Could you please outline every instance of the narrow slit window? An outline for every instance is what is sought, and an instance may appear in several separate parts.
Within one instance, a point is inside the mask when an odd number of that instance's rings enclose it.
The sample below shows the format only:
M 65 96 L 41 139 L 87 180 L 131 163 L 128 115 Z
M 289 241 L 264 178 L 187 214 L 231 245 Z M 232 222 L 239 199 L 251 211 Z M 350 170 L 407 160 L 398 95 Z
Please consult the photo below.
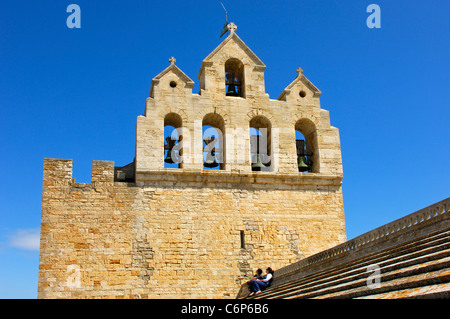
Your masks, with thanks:
M 245 233 L 242 229 L 240 232 L 240 238 L 241 248 L 244 249 L 245 247 Z

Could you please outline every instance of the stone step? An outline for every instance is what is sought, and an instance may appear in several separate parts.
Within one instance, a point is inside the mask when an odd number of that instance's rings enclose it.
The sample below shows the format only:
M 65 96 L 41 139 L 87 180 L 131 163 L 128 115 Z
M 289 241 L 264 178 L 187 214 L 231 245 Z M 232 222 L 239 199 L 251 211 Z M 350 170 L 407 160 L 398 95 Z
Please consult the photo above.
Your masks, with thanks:
M 319 277 L 314 278 L 314 280 L 309 280 L 315 283 L 321 280 L 331 281 L 329 280 L 332 279 L 346 278 L 350 275 L 365 274 L 362 276 L 367 276 L 366 274 L 368 266 L 375 264 L 379 265 L 381 267 L 392 263 L 410 260 L 410 262 L 414 262 L 416 258 L 426 254 L 431 254 L 434 252 L 438 252 L 441 250 L 450 248 L 450 243 L 447 239 L 442 241 L 430 243 L 430 247 L 428 247 L 418 251 L 409 252 L 405 252 L 396 256 L 390 255 L 392 254 L 387 254 L 377 259 L 368 260 L 363 263 L 356 263 L 348 267 L 339 268 L 334 271 L 323 274 Z
M 367 276 L 367 266 L 375 263 L 379 265 L 382 272 L 389 272 L 394 269 L 411 266 L 417 267 L 418 264 L 449 256 L 450 236 L 450 231 L 443 231 L 443 232 L 416 239 L 411 243 L 407 243 L 366 256 L 354 260 L 343 265 L 324 270 L 318 273 L 307 276 L 288 282 L 271 287 L 262 293 L 254 296 L 255 299 L 266 298 L 287 298 L 303 292 L 305 293 L 334 286 L 334 290 L 341 289 L 339 285 L 347 283 L 347 288 L 351 288 L 351 286 L 366 285 Z M 348 284 L 349 280 L 352 284 Z
M 380 268 L 381 282 L 388 282 L 393 280 L 400 279 L 406 277 L 438 270 L 443 269 L 450 266 L 450 250 L 445 250 L 447 251 L 432 254 L 435 256 L 425 256 L 422 258 L 418 258 L 413 261 L 406 261 L 399 264 L 393 265 L 388 265 L 384 267 Z M 366 277 L 358 278 L 353 278 L 356 279 L 352 284 L 352 287 L 358 288 L 357 281 L 359 279 L 359 287 L 365 288 L 367 285 L 366 280 L 367 282 L 368 275 L 364 276 Z
M 362 262 L 362 263 L 357 260 L 352 264 L 344 266 L 331 268 L 324 271 L 289 282 L 275 286 L 274 286 L 266 291 L 274 290 L 276 288 L 281 289 L 297 284 L 301 282 L 305 283 L 310 282 L 316 282 L 319 280 L 324 279 L 329 280 L 331 275 L 332 277 L 334 275 L 342 277 L 346 276 L 349 271 L 356 271 L 363 266 L 365 272 L 365 267 L 375 262 L 380 263 L 382 258 L 381 259 L 371 260 Z M 436 246 L 443 243 L 448 244 L 449 240 L 448 238 L 443 238 L 439 237 L 439 239 L 434 241 L 428 238 L 427 245 L 423 245 L 417 244 L 413 247 L 416 249 L 423 247 L 432 247 L 431 250 L 437 249 Z M 398 258 L 410 258 L 404 251 L 401 251 L 394 254 L 401 257 Z M 390 251 L 382 253 L 385 257 L 388 253 L 388 258 L 392 258 L 394 255 Z
M 260 294 L 261 297 L 268 298 L 281 297 L 281 295 L 285 295 L 295 291 L 313 291 L 321 288 L 332 287 L 336 287 L 341 284 L 343 284 L 360 279 L 364 282 L 366 281 L 368 277 L 367 268 L 362 267 L 359 272 L 353 272 L 347 276 L 336 278 L 331 277 L 323 279 L 323 280 L 310 283 L 293 283 L 292 285 L 280 288 L 278 286 L 271 291 L 264 291 L 264 295 Z M 380 264 L 380 271 L 382 275 L 398 269 L 409 267 L 416 267 L 422 263 L 438 260 L 439 262 L 446 261 L 444 258 L 450 255 L 450 249 L 443 250 L 445 251 L 434 252 L 427 255 L 417 257 L 399 262 L 393 263 L 385 262 L 384 264 Z
M 344 275 L 344 272 L 359 268 L 362 265 L 369 265 L 380 261 L 387 256 L 390 258 L 394 256 L 400 256 L 404 255 L 406 250 L 410 249 L 417 250 L 426 247 L 432 247 L 437 244 L 449 242 L 450 232 L 444 232 L 446 233 L 428 237 L 415 242 L 411 245 L 401 245 L 401 247 L 397 247 L 361 257 L 345 263 L 305 276 L 298 279 L 291 280 L 285 283 L 277 284 L 276 280 L 273 287 L 281 287 L 285 285 L 290 285 L 293 283 L 301 281 L 305 283 L 308 279 L 311 281 L 315 281 L 321 278 L 327 278 L 334 272 L 340 275 Z
M 282 290 L 276 294 L 267 295 L 263 298 L 275 298 L 289 298 L 293 296 L 307 296 L 311 298 L 317 295 L 328 293 L 330 298 L 337 295 L 342 291 L 353 289 L 367 289 L 367 281 L 368 275 L 365 271 L 362 273 L 338 280 L 332 280 L 307 287 L 298 286 L 291 289 Z M 450 250 L 446 250 L 445 252 L 437 253 L 433 253 L 436 259 L 429 260 L 433 256 L 425 256 L 422 258 L 418 258 L 414 261 L 408 260 L 391 267 L 390 266 L 380 267 L 381 279 L 387 281 L 417 273 L 425 272 L 446 267 L 450 267 L 450 257 L 446 257 L 450 255 Z M 259 296 L 263 297 L 261 293 Z
M 336 293 L 317 296 L 316 299 L 345 298 L 370 298 L 374 295 L 378 295 L 387 294 L 391 292 L 396 292 L 391 294 L 391 298 L 401 298 L 407 296 L 408 291 L 414 290 L 419 291 L 433 285 L 444 285 L 449 283 L 450 279 L 450 262 L 448 262 L 444 268 L 434 270 L 430 267 L 420 267 L 420 269 L 416 269 L 408 274 L 404 274 L 400 277 L 395 276 L 386 281 L 382 281 L 379 288 L 370 289 L 366 286 L 362 286 L 348 290 L 344 290 Z
M 450 299 L 450 283 L 443 283 L 441 284 L 436 284 L 420 287 L 391 291 L 384 293 L 374 294 L 367 296 L 362 296 L 354 299 L 411 299 L 416 298 L 425 299 L 429 298 L 436 299 L 441 298 Z

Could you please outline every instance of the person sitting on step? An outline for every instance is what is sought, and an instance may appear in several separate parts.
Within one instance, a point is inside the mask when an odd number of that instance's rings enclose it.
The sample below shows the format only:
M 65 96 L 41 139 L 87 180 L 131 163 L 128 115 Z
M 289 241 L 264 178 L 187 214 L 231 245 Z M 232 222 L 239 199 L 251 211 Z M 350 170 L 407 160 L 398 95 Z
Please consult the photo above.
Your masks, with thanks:
M 273 280 L 273 274 L 274 272 L 269 266 L 266 270 L 266 275 L 262 278 L 264 279 L 255 279 L 250 281 L 250 288 L 251 292 L 249 296 L 253 296 L 255 294 L 262 293 L 260 292 L 270 286 Z
M 248 281 L 247 280 L 247 284 L 249 291 L 251 291 L 250 289 L 250 285 L 251 281 L 255 280 L 256 279 L 263 279 L 264 276 L 262 276 L 262 269 L 257 269 L 255 273 L 252 278 Z

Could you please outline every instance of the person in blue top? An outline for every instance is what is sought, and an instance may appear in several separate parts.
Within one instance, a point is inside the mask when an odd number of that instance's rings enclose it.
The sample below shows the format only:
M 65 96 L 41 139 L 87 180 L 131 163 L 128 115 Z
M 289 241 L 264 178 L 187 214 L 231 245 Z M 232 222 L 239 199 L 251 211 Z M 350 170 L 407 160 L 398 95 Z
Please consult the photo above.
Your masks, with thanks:
M 250 288 L 250 284 L 252 280 L 259 279 L 263 279 L 264 276 L 262 276 L 262 269 L 260 269 L 258 268 L 252 278 L 248 281 L 247 282 L 247 286 L 249 291 L 251 292 Z
M 273 280 L 273 271 L 269 266 L 266 270 L 266 275 L 261 279 L 254 279 L 250 281 L 250 290 L 251 292 L 249 296 L 253 296 L 255 294 L 262 293 L 260 292 L 268 287 L 269 287 Z

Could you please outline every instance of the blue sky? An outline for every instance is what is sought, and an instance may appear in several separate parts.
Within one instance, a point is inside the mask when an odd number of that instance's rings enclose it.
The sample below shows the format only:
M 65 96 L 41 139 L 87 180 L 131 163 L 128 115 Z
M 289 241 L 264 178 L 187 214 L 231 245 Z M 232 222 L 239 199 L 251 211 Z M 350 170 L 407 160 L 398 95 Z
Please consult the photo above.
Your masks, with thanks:
M 43 163 L 44 157 L 69 158 L 74 160 L 74 176 L 78 182 L 90 182 L 92 160 L 113 160 L 118 167 L 133 161 L 136 117 L 143 113 L 152 78 L 169 65 L 168 57 L 175 56 L 177 65 L 195 82 L 194 93 L 198 91 L 197 75 L 202 61 L 222 40 L 219 35 L 225 19 L 223 10 L 218 0 L 180 1 L 77 1 L 2 1 L 0 5 L 0 127 L 2 181 L 0 191 L 0 298 L 37 298 L 38 245 L 40 221 Z M 443 199 L 449 196 L 449 170 L 450 29 L 448 0 L 350 1 L 315 0 L 277 1 L 240 1 L 222 0 L 228 11 L 228 18 L 238 26 L 237 34 L 267 66 L 265 73 L 266 91 L 274 100 L 294 78 L 298 67 L 322 91 L 321 106 L 330 112 L 331 124 L 340 130 L 344 173 L 343 188 L 347 233 L 349 239 Z M 81 29 L 68 29 L 66 7 L 73 2 L 81 7 Z M 366 7 L 373 2 L 381 7 L 381 29 L 368 29 Z

